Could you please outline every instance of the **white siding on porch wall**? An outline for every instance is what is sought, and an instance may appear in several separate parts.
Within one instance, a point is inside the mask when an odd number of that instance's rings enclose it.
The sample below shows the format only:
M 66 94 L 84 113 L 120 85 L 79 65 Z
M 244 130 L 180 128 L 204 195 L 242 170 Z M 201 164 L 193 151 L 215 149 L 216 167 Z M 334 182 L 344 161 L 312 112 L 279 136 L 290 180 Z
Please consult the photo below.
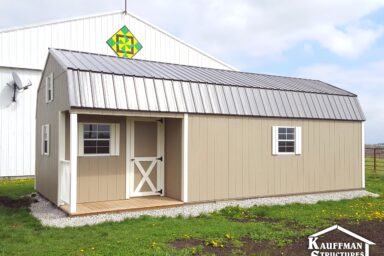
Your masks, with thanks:
M 230 66 L 193 47 L 149 23 L 131 14 L 124 15 L 121 11 L 97 15 L 77 18 L 44 24 L 19 28 L 0 30 L 0 177 L 34 175 L 35 167 L 35 125 L 36 93 L 41 73 L 50 47 L 98 53 L 103 54 L 116 55 L 105 42 L 125 24 L 138 39 L 144 48 L 134 57 L 139 59 L 224 69 L 232 69 Z M 17 72 L 25 83 L 30 79 L 33 85 L 26 91 L 18 95 L 17 103 L 7 106 L 3 106 L 3 88 L 7 87 L 6 83 L 12 80 L 11 72 Z
M 34 175 L 35 165 L 35 120 L 36 98 L 36 90 L 40 77 L 40 71 L 14 70 L 0 68 L 0 177 L 7 176 L 19 176 Z M 16 102 L 13 103 L 11 98 L 13 90 L 7 86 L 8 82 L 12 81 L 11 71 L 16 71 L 19 75 L 25 85 L 30 79 L 33 84 L 29 89 L 17 94 Z

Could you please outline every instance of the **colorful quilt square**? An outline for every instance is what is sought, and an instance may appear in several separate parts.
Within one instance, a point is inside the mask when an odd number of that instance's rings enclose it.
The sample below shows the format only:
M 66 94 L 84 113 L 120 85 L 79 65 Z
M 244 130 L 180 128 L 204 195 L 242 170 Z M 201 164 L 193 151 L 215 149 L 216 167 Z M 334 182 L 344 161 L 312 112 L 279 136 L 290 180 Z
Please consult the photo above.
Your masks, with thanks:
M 111 48 L 119 57 L 132 58 L 140 51 L 143 47 L 137 39 L 130 31 L 126 26 L 123 26 L 120 30 L 115 33 L 110 39 L 108 39 L 107 43 Z

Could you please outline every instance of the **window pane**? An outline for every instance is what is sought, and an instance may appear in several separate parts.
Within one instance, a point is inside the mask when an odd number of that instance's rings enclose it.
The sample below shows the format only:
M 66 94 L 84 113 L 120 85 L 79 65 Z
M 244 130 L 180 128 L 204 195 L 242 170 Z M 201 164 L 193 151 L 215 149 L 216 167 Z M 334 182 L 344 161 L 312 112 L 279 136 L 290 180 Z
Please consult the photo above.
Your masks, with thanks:
M 87 139 L 96 139 L 97 137 L 97 132 L 93 131 L 84 131 L 84 138 Z
M 279 141 L 278 146 L 281 147 L 285 147 L 286 146 L 286 142 L 284 141 Z
M 99 133 L 101 131 L 108 131 L 109 133 L 110 129 L 110 125 L 98 125 L 98 129 Z
M 44 153 L 48 153 L 48 141 L 45 140 L 44 143 Z
M 97 153 L 102 154 L 109 154 L 109 147 L 97 147 Z
M 96 147 L 84 147 L 84 154 L 96 154 L 97 150 L 96 152 Z
M 110 138 L 110 134 L 109 131 L 105 131 L 101 132 L 98 132 L 98 138 L 101 139 L 108 139 Z
M 294 128 L 287 128 L 287 133 L 294 133 Z
M 294 134 L 287 134 L 287 136 L 286 136 L 288 140 L 294 140 Z
M 96 145 L 97 141 L 93 140 L 84 140 L 84 147 L 96 147 Z
M 286 150 L 286 152 L 293 153 L 294 151 L 294 147 L 287 147 Z
M 279 134 L 279 140 L 283 140 L 287 139 L 287 135 L 285 134 Z
M 294 142 L 292 141 L 287 141 L 286 144 L 286 146 L 290 147 L 294 147 Z
M 97 146 L 100 147 L 109 147 L 109 140 L 101 140 L 97 141 Z
M 279 128 L 278 130 L 279 134 L 282 133 L 286 133 L 286 130 L 288 129 L 284 128 Z
M 282 153 L 286 152 L 286 148 L 284 147 L 279 147 L 279 152 Z
M 84 124 L 83 128 L 84 126 L 84 131 L 97 131 L 97 127 L 95 125 L 89 124 Z

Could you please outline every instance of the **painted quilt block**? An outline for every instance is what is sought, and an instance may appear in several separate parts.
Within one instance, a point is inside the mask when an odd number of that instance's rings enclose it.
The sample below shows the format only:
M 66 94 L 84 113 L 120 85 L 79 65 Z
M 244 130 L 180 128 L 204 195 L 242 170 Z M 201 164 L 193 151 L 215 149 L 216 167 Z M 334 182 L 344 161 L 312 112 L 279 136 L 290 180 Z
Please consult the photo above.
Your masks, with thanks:
M 140 51 L 143 47 L 139 41 L 137 39 L 126 26 L 124 26 L 119 30 L 109 39 L 108 39 L 107 43 L 111 48 L 119 57 L 132 58 Z

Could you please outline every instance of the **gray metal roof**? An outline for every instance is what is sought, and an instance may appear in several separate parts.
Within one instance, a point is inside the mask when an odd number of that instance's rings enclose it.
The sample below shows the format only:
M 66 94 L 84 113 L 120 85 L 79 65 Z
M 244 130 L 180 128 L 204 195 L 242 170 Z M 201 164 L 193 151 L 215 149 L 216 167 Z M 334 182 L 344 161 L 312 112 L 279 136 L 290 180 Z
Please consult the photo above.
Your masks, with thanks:
M 68 86 L 71 107 L 87 108 L 171 112 L 273 117 L 304 118 L 346 120 L 364 120 L 364 116 L 356 96 L 354 94 L 317 80 L 302 79 L 205 68 L 137 60 L 64 50 L 50 49 L 51 54 L 68 72 L 69 81 Z

